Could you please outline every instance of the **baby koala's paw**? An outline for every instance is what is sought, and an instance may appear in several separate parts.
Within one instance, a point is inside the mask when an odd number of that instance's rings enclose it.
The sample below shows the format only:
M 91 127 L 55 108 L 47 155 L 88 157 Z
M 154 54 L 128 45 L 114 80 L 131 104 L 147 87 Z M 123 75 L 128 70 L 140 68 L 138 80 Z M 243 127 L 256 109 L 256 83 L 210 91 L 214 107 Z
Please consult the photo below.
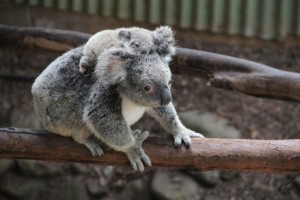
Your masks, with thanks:
M 203 134 L 197 133 L 191 130 L 186 128 L 183 128 L 179 130 L 174 134 L 174 143 L 176 147 L 179 147 L 182 143 L 183 142 L 187 149 L 188 148 L 189 148 L 192 143 L 191 137 L 192 138 L 204 138 Z
M 94 67 L 92 62 L 91 62 L 87 56 L 83 56 L 80 60 L 79 66 L 80 68 L 79 70 L 82 75 L 86 75 L 90 72 L 93 67 Z
M 87 73 L 87 69 L 84 67 L 82 66 L 81 65 L 79 70 L 82 75 L 86 75 Z

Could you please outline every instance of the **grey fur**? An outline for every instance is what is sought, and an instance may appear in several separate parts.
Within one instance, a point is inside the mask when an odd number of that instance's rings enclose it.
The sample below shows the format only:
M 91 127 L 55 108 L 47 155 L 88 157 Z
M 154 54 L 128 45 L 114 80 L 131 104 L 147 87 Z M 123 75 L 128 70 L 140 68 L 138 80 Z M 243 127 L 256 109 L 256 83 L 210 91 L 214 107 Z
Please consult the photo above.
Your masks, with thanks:
M 92 71 L 96 65 L 98 56 L 103 52 L 108 49 L 113 48 L 125 49 L 129 52 L 136 55 L 147 54 L 151 52 L 156 52 L 164 58 L 166 62 L 170 62 L 171 58 L 175 53 L 175 47 L 173 34 L 171 28 L 167 26 L 162 26 L 152 31 L 145 29 L 136 27 L 126 28 L 120 28 L 113 30 L 105 30 L 98 32 L 91 37 L 88 41 L 84 47 L 83 54 L 84 54 L 80 61 L 80 74 L 88 74 L 88 72 Z
M 100 156 L 104 153 L 99 145 L 99 141 L 103 142 L 113 149 L 126 153 L 134 170 L 144 171 L 144 164 L 151 166 L 151 161 L 142 148 L 142 143 L 148 136 L 148 132 L 142 132 L 139 130 L 131 131 L 130 126 L 142 117 L 144 111 L 149 113 L 170 133 L 174 136 L 175 145 L 178 146 L 183 142 L 188 147 L 191 143 L 191 137 L 203 137 L 201 134 L 193 132 L 183 126 L 178 117 L 170 99 L 162 103 L 162 91 L 170 95 L 170 87 L 171 73 L 167 63 L 163 60 L 159 54 L 155 53 L 144 55 L 136 55 L 126 49 L 112 48 L 105 51 L 99 56 L 95 71 L 87 76 L 83 76 L 79 73 L 78 68 L 80 59 L 83 55 L 83 47 L 79 47 L 71 50 L 58 58 L 49 65 L 36 80 L 32 87 L 32 92 L 35 110 L 37 114 L 48 130 L 60 135 L 73 138 L 77 142 L 85 145 L 91 152 L 95 156 Z M 163 107 L 162 104 L 168 104 Z

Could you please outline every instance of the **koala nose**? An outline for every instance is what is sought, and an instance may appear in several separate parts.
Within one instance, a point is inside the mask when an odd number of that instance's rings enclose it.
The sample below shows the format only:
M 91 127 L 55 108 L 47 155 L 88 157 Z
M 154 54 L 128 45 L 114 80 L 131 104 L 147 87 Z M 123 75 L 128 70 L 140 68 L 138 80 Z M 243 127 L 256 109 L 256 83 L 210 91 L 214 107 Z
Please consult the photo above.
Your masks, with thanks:
M 161 90 L 160 95 L 161 100 L 160 104 L 163 106 L 164 106 L 171 102 L 172 98 L 170 90 L 166 87 L 165 87 Z

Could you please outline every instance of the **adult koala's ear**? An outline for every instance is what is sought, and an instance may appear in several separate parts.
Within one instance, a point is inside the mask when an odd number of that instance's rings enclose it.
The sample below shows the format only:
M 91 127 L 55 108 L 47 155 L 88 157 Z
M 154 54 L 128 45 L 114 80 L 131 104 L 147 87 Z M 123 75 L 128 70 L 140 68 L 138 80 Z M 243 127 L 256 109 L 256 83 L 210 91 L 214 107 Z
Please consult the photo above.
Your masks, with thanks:
M 123 42 L 129 41 L 131 38 L 131 32 L 127 29 L 123 28 L 119 30 L 118 34 L 118 38 Z
M 107 50 L 101 54 L 98 58 L 97 65 L 95 71 L 96 76 L 98 77 L 100 81 L 104 81 L 107 84 L 116 84 L 125 79 L 126 77 L 126 67 L 134 56 L 130 54 L 123 49 L 112 48 L 112 49 Z
M 168 62 L 172 59 L 171 58 L 175 53 L 175 42 L 172 30 L 169 26 L 163 26 L 156 28 L 153 32 L 153 40 L 155 51 L 160 55 Z

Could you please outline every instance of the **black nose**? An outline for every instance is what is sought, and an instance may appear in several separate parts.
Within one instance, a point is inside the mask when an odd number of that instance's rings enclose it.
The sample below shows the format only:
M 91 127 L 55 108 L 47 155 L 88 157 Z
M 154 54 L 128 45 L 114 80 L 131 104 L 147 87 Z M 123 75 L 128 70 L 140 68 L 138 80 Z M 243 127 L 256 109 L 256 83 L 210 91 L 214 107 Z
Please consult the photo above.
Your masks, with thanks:
M 161 103 L 159 103 L 163 106 L 164 106 L 171 102 L 172 99 L 170 90 L 166 87 L 162 89 L 160 93 Z

